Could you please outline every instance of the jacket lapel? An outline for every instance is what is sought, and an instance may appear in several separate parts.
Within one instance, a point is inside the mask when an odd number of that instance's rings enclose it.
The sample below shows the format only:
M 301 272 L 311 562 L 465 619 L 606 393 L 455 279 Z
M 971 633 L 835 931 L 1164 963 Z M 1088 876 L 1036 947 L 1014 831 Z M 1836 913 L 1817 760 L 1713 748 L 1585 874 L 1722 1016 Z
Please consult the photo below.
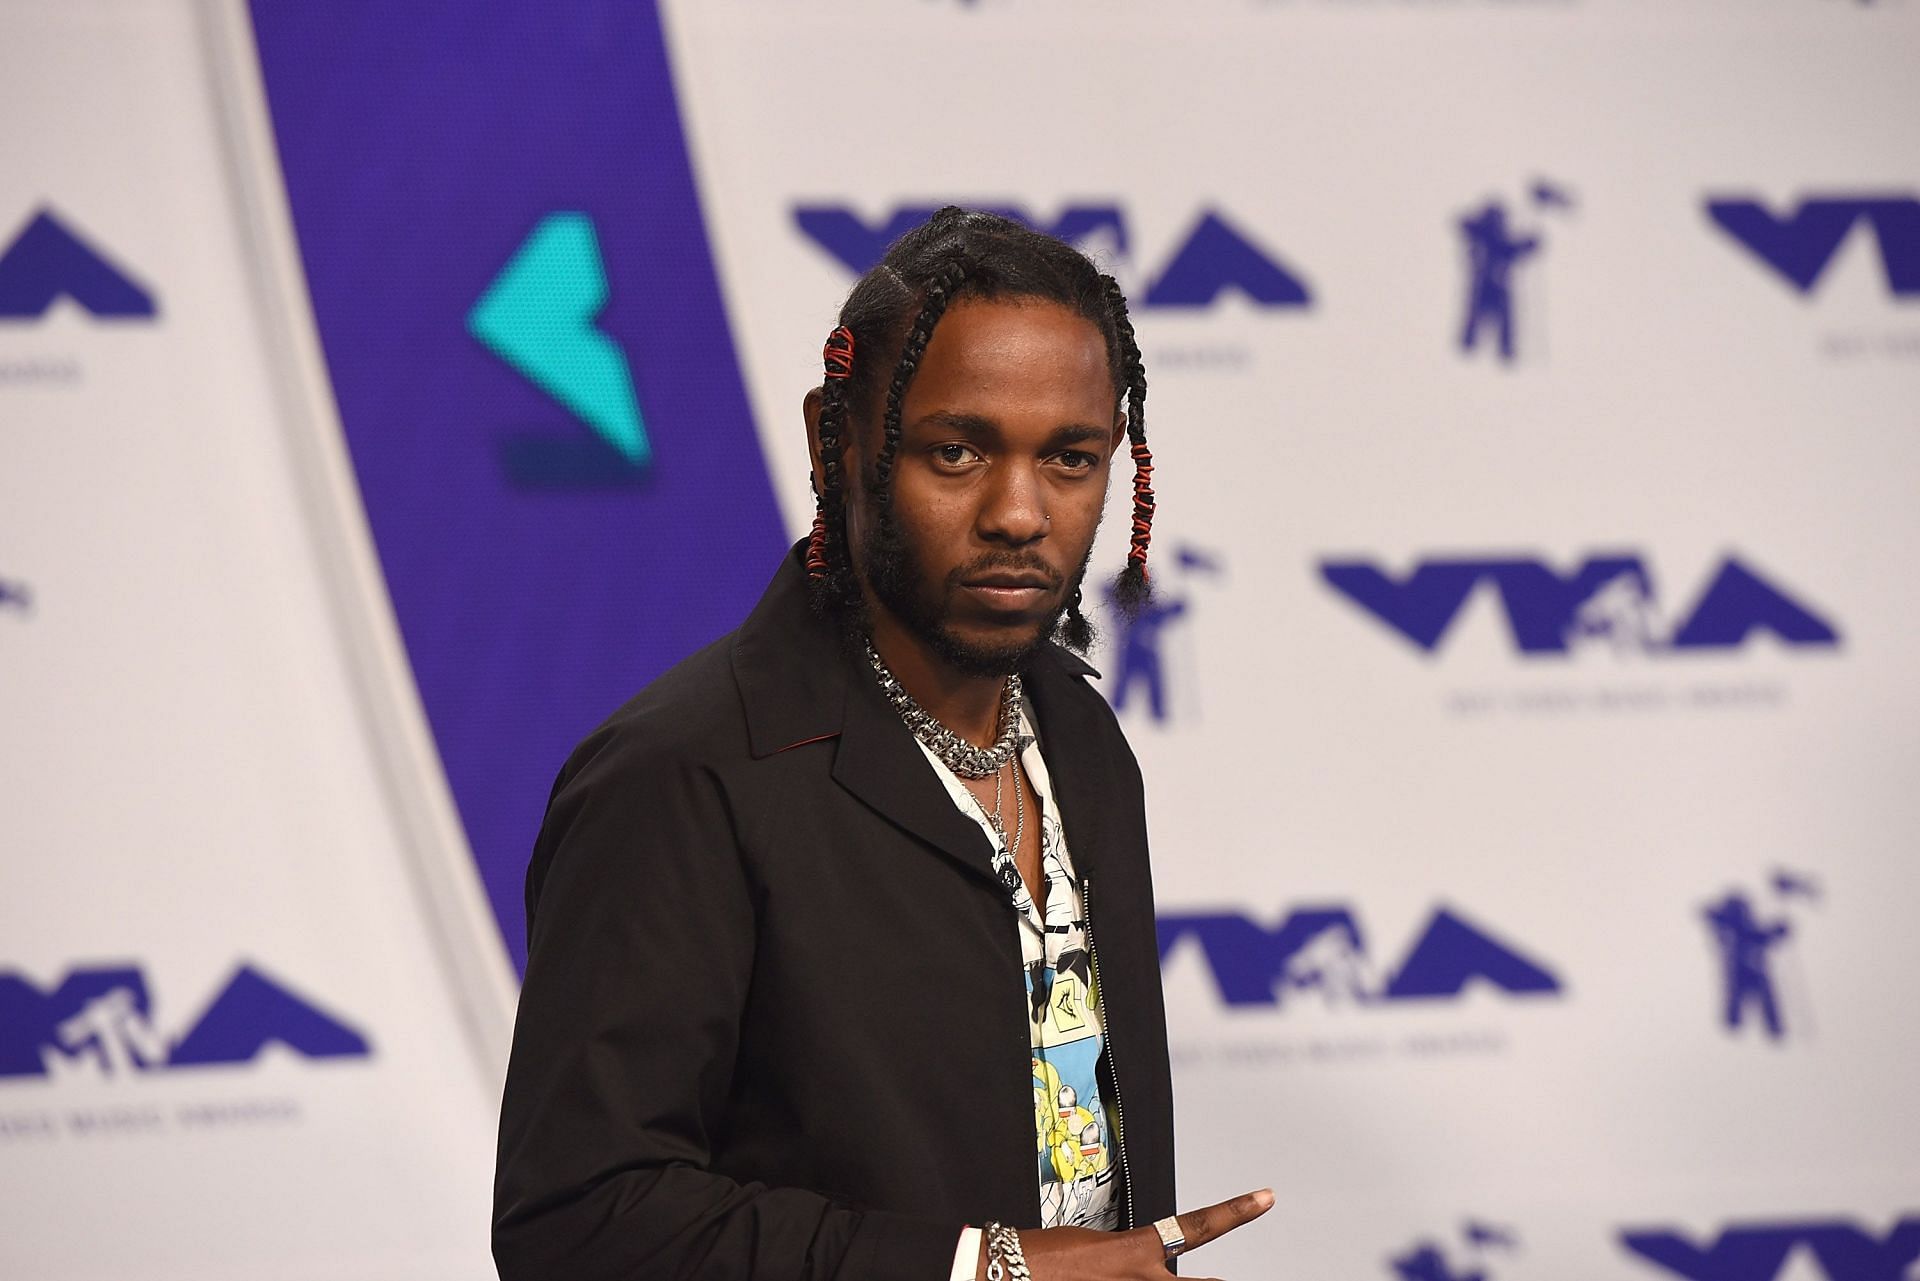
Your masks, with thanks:
M 990 844 L 976 822 L 961 813 L 897 713 L 885 701 L 875 681 L 855 678 L 848 682 L 844 724 L 832 776 L 852 794 L 902 828 L 992 881 L 994 877 Z
M 1095 868 L 1111 827 L 1108 808 L 1117 792 L 1116 763 L 1102 747 L 1109 737 L 1097 718 L 1107 714 L 1099 694 L 1084 687 L 1081 678 L 1099 674 L 1068 652 L 1049 646 L 1032 663 L 1025 679 L 1063 827 L 1076 871 L 1083 876 Z
M 754 757 L 760 758 L 826 738 L 839 737 L 832 775 L 854 797 L 915 837 L 994 882 L 990 844 L 975 822 L 959 811 L 896 712 L 886 703 L 874 679 L 850 657 L 833 624 L 816 616 L 808 602 L 801 543 L 787 556 L 762 600 L 735 637 L 732 659 Z

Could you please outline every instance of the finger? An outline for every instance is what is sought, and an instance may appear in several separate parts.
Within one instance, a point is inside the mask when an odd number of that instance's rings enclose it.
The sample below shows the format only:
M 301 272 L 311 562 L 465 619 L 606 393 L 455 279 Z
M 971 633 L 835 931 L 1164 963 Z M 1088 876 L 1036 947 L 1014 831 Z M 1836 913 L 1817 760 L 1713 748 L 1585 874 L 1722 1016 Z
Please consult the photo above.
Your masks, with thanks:
M 1183 1252 L 1195 1249 L 1264 1214 L 1275 1203 L 1271 1189 L 1261 1189 L 1200 1210 L 1192 1211 L 1176 1216 L 1186 1243 Z

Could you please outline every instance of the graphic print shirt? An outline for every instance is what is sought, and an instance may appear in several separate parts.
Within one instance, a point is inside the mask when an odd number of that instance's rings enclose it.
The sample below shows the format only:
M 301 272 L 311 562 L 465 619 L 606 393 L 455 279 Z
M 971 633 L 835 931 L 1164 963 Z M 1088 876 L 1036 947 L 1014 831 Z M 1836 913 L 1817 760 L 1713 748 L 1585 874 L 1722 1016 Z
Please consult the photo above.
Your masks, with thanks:
M 1030 1044 L 1041 1227 L 1077 1226 L 1111 1231 L 1119 1227 L 1120 1199 L 1111 1118 L 1100 1093 L 1096 1065 L 1103 1050 L 1102 1014 L 1087 948 L 1083 900 L 1054 802 L 1049 776 L 1029 719 L 1023 716 L 1021 762 L 1039 804 L 1025 816 L 1029 826 L 1038 823 L 1042 871 L 1048 883 L 1044 916 L 1022 884 L 1012 898 L 1018 914 L 1024 998 Z M 985 812 L 957 776 L 921 746 L 957 806 L 979 824 L 996 851 L 996 867 L 1010 858 Z M 1010 840 L 1016 826 L 1012 792 L 1009 788 L 1001 812 Z

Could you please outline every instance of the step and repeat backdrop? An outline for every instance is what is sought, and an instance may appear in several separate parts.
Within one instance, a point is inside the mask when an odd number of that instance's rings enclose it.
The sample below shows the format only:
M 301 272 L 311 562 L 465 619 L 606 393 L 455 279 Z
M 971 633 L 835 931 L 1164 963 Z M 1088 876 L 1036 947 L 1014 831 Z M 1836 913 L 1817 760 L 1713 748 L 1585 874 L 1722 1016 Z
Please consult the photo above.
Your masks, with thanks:
M 1083 244 L 1128 287 L 1148 369 L 1159 508 L 1155 607 L 1129 625 L 1107 608 L 1096 664 L 1148 778 L 1187 1203 L 1273 1185 L 1276 1212 L 1194 1261 L 1208 1275 L 1399 1281 L 1913 1281 L 1920 1256 L 1920 677 L 1907 647 L 1920 628 L 1920 0 L 806 0 L 433 5 L 17 0 L 0 18 L 0 849 L 0 1275 L 26 1278 L 485 1277 L 494 1115 L 524 931 L 520 880 L 553 774 L 573 743 L 643 682 L 740 620 L 811 513 L 800 406 L 840 299 L 891 240 L 949 201 L 1000 210 Z M 1125 525 L 1117 501 L 1096 563 L 1117 569 Z

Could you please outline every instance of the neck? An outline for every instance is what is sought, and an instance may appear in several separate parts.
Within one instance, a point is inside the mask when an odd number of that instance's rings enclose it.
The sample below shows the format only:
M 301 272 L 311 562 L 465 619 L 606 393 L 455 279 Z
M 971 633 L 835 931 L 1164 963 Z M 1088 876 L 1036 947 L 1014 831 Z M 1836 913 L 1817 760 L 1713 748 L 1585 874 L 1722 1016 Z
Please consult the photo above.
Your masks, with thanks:
M 999 728 L 999 713 L 1006 677 L 962 674 L 938 657 L 882 607 L 873 611 L 871 642 L 884 663 L 919 706 L 974 746 L 992 746 Z

